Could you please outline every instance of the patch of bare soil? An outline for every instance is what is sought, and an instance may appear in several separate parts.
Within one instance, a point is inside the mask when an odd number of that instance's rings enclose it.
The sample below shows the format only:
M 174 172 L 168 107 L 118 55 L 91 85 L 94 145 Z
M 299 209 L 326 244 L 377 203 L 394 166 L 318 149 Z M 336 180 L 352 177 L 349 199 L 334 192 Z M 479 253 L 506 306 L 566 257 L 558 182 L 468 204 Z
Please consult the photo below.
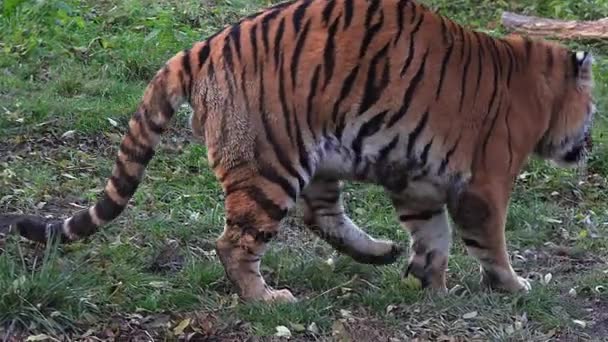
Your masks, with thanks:
M 599 265 L 606 264 L 608 260 L 597 254 L 563 245 L 558 245 L 551 243 L 547 243 L 543 248 L 535 249 L 530 249 L 523 251 L 515 251 L 514 267 L 521 268 L 525 275 L 532 278 L 537 277 L 541 277 L 548 273 L 555 275 L 560 274 L 565 275 L 587 271 L 594 269 Z
M 589 327 L 586 331 L 590 336 L 592 341 L 608 341 L 608 301 L 606 300 L 596 299 L 588 305 L 587 310 L 592 318 L 592 321 Z

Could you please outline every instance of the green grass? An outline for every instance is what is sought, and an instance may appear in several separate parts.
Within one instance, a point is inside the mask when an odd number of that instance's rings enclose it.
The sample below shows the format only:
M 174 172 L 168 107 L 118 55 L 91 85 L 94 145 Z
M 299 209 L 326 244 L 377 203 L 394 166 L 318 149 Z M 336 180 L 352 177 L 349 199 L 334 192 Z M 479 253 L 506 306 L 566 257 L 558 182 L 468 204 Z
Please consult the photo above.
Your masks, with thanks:
M 583 340 L 607 327 L 601 308 L 608 311 L 608 205 L 608 155 L 606 110 L 608 103 L 608 45 L 601 42 L 568 42 L 573 47 L 590 49 L 596 54 L 596 96 L 599 111 L 594 132 L 596 147 L 586 175 L 533 160 L 517 182 L 508 217 L 507 232 L 510 252 L 516 256 L 514 265 L 521 274 L 538 280 L 552 273 L 548 285 L 535 280 L 530 295 L 508 295 L 489 292 L 479 286 L 478 264 L 466 254 L 456 236 L 450 263 L 449 285 L 455 290 L 446 297 L 435 296 L 400 278 L 406 260 L 385 268 L 360 265 L 338 254 L 300 227 L 298 219 L 290 219 L 263 260 L 263 273 L 270 285 L 289 288 L 302 300 L 294 305 L 238 304 L 211 245 L 223 226 L 223 205 L 221 191 L 207 165 L 205 148 L 185 140 L 187 115 L 180 115 L 154 161 L 131 206 L 121 218 L 88 241 L 47 249 L 32 246 L 13 236 L 0 239 L 0 337 L 3 332 L 77 336 L 90 330 L 101 337 L 107 337 L 107 331 L 175 338 L 173 329 L 186 317 L 192 318 L 186 333 L 273 335 L 279 325 L 287 326 L 296 337 L 327 339 L 342 326 L 355 338 L 374 332 L 378 336 L 437 338 L 441 335 L 498 340 L 544 340 L 551 336 Z M 168 58 L 225 25 L 270 3 L 262 0 L 188 1 L 163 0 L 95 1 L 6 1 L 0 19 L 0 213 L 33 213 L 62 216 L 94 201 L 110 171 L 118 140 L 149 79 Z M 502 9 L 531 14 L 572 19 L 594 19 L 608 16 L 608 2 L 601 0 L 486 1 L 482 0 L 425 0 L 428 5 L 464 24 L 499 36 L 504 32 L 498 23 Z M 370 233 L 406 243 L 408 237 L 398 226 L 390 202 L 378 186 L 347 184 L 347 208 L 353 219 Z M 573 322 L 574 318 L 588 322 L 584 329 Z M 314 333 L 304 330 L 314 323 Z

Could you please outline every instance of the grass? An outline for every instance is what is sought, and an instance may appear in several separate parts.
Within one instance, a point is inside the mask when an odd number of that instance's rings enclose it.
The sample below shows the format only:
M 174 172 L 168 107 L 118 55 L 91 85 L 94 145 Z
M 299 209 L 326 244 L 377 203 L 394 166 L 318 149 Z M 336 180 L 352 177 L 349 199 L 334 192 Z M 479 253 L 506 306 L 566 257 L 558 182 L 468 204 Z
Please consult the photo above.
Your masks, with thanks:
M 406 260 L 385 268 L 361 265 L 337 254 L 300 227 L 297 215 L 284 222 L 284 229 L 263 260 L 263 274 L 273 286 L 289 286 L 302 301 L 294 305 L 238 304 L 211 245 L 223 227 L 223 206 L 220 188 L 209 170 L 204 147 L 190 143 L 186 135 L 186 115 L 181 115 L 149 168 L 148 175 L 124 216 L 89 241 L 42 249 L 8 235 L 0 240 L 0 335 L 10 333 L 21 339 L 38 333 L 58 337 L 86 335 L 176 339 L 182 333 L 239 338 L 245 335 L 273 335 L 277 326 L 286 326 L 297 339 L 325 339 L 338 335 L 369 341 L 383 337 L 435 339 L 445 336 L 499 340 L 598 339 L 608 332 L 608 206 L 607 118 L 600 114 L 595 125 L 596 150 L 590 161 L 587 175 L 552 167 L 540 161 L 532 161 L 518 179 L 508 217 L 507 234 L 516 269 L 534 280 L 532 292 L 526 296 L 492 293 L 480 288 L 476 262 L 467 256 L 457 237 L 449 265 L 451 294 L 440 298 L 419 290 L 416 284 L 399 278 Z M 33 2 L 5 0 L 0 25 L 0 213 L 32 213 L 60 216 L 93 202 L 109 173 L 119 137 L 147 82 L 167 58 L 201 38 L 271 2 L 259 0 L 188 1 L 162 0 L 96 1 L 54 0 Z M 426 1 L 430 6 L 464 24 L 499 36 L 504 33 L 498 22 L 502 10 L 573 19 L 592 19 L 608 16 L 608 2 L 601 0 L 578 1 L 554 0 L 509 2 L 480 0 Z M 351 183 L 347 187 L 348 211 L 356 222 L 373 234 L 405 242 L 408 238 L 398 225 L 388 200 L 378 187 Z M 608 101 L 608 46 L 602 42 L 569 42 L 570 46 L 591 49 L 598 58 L 595 73 L 599 113 L 606 112 Z

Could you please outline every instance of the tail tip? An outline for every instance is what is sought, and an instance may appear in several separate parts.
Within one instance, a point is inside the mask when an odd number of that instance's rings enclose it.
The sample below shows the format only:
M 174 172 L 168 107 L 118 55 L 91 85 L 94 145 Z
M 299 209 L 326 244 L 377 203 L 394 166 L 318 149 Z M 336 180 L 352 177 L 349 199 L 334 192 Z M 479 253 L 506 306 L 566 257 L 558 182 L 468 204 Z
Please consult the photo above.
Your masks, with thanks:
M 61 226 L 61 223 L 58 224 L 54 222 L 46 222 L 46 220 L 40 217 L 30 216 L 26 216 L 20 218 L 13 222 L 12 229 L 18 233 L 23 237 L 29 240 L 36 242 L 42 243 L 46 243 L 48 238 L 48 233 L 52 233 L 57 225 Z

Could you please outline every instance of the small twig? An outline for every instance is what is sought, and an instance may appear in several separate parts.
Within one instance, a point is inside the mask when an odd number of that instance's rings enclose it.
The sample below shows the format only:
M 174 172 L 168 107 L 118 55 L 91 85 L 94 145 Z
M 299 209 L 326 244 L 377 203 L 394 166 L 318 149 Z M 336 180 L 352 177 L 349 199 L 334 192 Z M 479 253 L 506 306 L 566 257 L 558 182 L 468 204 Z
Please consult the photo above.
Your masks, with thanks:
M 309 301 L 313 301 L 325 295 L 338 289 L 346 286 L 349 285 L 358 279 L 358 275 L 354 275 L 350 280 L 344 283 L 329 289 L 309 299 Z
M 365 279 L 361 278 L 363 279 L 360 280 L 369 286 L 375 289 L 376 290 L 380 290 L 380 287 L 377 286 L 371 283 Z

